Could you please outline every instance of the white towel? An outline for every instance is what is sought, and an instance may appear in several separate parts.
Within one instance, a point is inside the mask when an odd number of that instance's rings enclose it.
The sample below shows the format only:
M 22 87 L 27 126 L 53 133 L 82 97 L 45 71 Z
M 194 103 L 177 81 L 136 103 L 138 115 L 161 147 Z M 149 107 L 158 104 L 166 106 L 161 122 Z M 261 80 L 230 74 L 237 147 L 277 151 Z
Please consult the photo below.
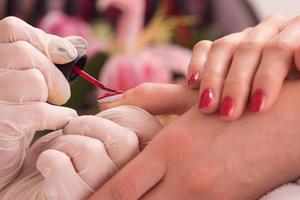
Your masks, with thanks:
M 300 184 L 299 180 L 297 183 L 290 183 L 282 186 L 270 192 L 259 200 L 300 200 Z

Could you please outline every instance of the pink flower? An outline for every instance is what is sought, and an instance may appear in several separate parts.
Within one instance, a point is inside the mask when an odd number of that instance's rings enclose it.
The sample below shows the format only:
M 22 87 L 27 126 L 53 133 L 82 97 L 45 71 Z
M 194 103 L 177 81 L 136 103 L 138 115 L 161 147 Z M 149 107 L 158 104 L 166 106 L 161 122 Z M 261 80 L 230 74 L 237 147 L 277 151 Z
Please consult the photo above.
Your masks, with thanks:
M 84 21 L 80 19 L 75 17 L 71 17 L 66 15 L 61 11 L 55 10 L 57 11 L 52 11 L 47 14 L 40 22 L 38 26 L 45 31 L 49 33 L 57 35 L 63 37 L 71 35 L 78 35 L 84 38 L 87 42 L 89 46 L 87 54 L 89 55 L 87 56 L 92 56 L 100 51 L 104 50 L 106 46 L 106 42 L 102 41 L 94 36 L 92 29 L 89 24 Z
M 134 87 L 144 82 L 165 83 L 173 83 L 172 76 L 173 72 L 180 73 L 185 75 L 186 71 L 186 67 L 188 66 L 191 55 L 190 51 L 184 48 L 178 46 L 172 45 L 154 45 L 146 48 L 138 53 L 134 54 L 126 54 L 118 55 L 111 57 L 108 61 L 104 66 L 100 76 L 100 80 L 107 86 L 114 89 L 124 91 Z

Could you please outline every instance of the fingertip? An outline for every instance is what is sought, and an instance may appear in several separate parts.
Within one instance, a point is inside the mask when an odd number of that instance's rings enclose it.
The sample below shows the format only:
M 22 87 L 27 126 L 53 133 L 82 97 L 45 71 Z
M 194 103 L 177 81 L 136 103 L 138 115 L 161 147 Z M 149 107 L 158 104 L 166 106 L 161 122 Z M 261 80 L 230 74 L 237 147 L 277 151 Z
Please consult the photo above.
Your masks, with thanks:
M 74 60 L 78 57 L 78 52 L 74 45 L 68 40 L 64 38 L 59 37 L 54 35 L 48 35 L 50 39 L 46 51 L 47 51 L 46 54 L 51 61 L 56 64 L 65 64 L 70 62 Z
M 78 56 L 82 56 L 86 54 L 88 48 L 88 44 L 86 40 L 83 38 L 79 36 L 68 36 L 64 38 L 66 39 L 72 43 L 77 50 L 78 54 Z
M 71 90 L 70 85 L 63 75 L 60 76 L 62 77 L 56 77 L 56 81 L 58 82 L 54 83 L 56 84 L 51 86 L 49 82 L 48 85 L 49 91 L 48 102 L 57 105 L 62 105 L 64 104 L 70 99 L 71 95 Z
M 189 88 L 194 89 L 198 89 L 200 86 L 200 73 L 197 71 L 193 72 L 192 71 L 188 78 L 187 80 L 187 84 Z
M 73 167 L 70 163 L 71 162 L 69 157 L 65 154 L 56 150 L 49 149 L 41 153 L 38 158 L 36 165 L 37 170 L 46 178 L 53 175 L 54 174 L 63 170 L 66 168 Z
M 211 114 L 217 112 L 218 108 L 218 103 L 219 103 L 217 99 L 216 98 L 215 94 L 213 90 L 209 88 L 205 89 L 201 92 L 200 92 L 198 104 L 198 109 L 203 113 L 207 114 Z

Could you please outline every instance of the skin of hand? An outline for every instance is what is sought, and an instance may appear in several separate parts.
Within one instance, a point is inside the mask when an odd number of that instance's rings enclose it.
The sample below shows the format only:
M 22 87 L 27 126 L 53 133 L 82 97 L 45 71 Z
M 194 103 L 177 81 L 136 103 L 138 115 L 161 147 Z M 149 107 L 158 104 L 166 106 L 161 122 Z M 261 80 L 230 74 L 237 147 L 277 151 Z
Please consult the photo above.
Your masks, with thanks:
M 79 53 L 84 53 L 86 47 L 85 42 L 82 38 L 74 36 L 67 38 L 62 38 L 48 34 L 27 24 L 23 21 L 15 17 L 8 17 L 0 20 L 0 29 L 2 30 L 0 36 L 0 57 L 1 61 L 0 70 L 0 110 L 1 110 L 0 123 L 0 192 L 13 180 L 17 177 L 21 169 L 26 156 L 26 152 L 31 142 L 35 132 L 39 130 L 53 130 L 60 129 L 66 125 L 70 120 L 77 116 L 77 112 L 71 109 L 52 105 L 45 103 L 47 101 L 53 104 L 61 104 L 67 101 L 70 96 L 70 88 L 69 84 L 62 74 L 53 63 L 63 64 L 71 61 L 76 58 Z
M 265 112 L 271 109 L 277 100 L 283 83 L 289 72 L 300 70 L 300 46 L 299 39 L 300 33 L 299 29 L 300 23 L 300 16 L 296 17 L 292 20 L 288 20 L 284 17 L 278 14 L 273 14 L 254 27 L 245 30 L 241 32 L 232 34 L 219 39 L 213 42 L 209 41 L 201 41 L 195 45 L 192 58 L 188 70 L 188 84 L 190 88 L 199 89 L 200 96 L 198 106 L 201 111 L 205 113 L 213 113 L 218 112 L 220 117 L 225 120 L 234 120 L 240 117 L 244 111 L 248 108 L 250 112 Z
M 160 132 L 141 153 L 94 194 L 89 200 L 100 199 L 116 199 L 120 200 L 133 199 L 223 199 L 238 200 L 243 199 L 247 200 L 257 199 L 269 191 L 285 183 L 295 180 L 300 174 L 299 170 L 300 160 L 297 153 L 300 149 L 300 137 L 298 123 L 300 107 L 298 101 L 300 97 L 299 93 L 300 85 L 299 81 L 288 81 L 284 86 L 281 94 L 277 102 L 269 112 L 260 114 L 248 113 L 233 123 L 229 123 L 218 119 L 215 115 L 204 115 L 199 113 L 195 106 Z M 184 93 L 183 86 L 174 86 L 170 88 L 171 93 L 169 97 L 179 97 L 169 101 L 182 108 L 188 108 L 191 100 L 198 95 L 181 97 Z M 154 105 L 152 111 L 150 106 L 145 108 L 152 113 L 161 114 L 159 110 L 169 112 L 173 107 L 166 103 L 166 108 L 161 108 L 161 105 L 154 106 L 167 99 L 167 91 L 164 87 L 165 93 L 161 93 L 159 101 L 148 97 L 148 103 L 142 103 L 143 100 L 136 100 L 138 105 Z M 126 93 L 122 100 L 105 105 L 108 107 L 123 103 L 127 100 L 127 104 L 130 99 Z M 176 88 L 183 93 L 173 94 Z M 158 85 L 152 85 L 148 88 L 158 87 Z M 185 109 L 180 109 L 175 112 L 179 113 Z M 180 100 L 184 105 L 179 106 Z M 152 96 L 155 93 L 153 89 Z
M 105 182 L 143 149 L 150 139 L 151 139 L 163 128 L 157 119 L 142 109 L 132 106 L 122 106 L 102 112 L 95 116 L 82 116 L 74 119 L 62 130 L 51 133 L 41 138 L 30 147 L 21 173 L 0 195 L 1 200 L 63 200 L 67 199 L 78 200 L 83 200 L 93 193 L 96 189 L 102 186 Z

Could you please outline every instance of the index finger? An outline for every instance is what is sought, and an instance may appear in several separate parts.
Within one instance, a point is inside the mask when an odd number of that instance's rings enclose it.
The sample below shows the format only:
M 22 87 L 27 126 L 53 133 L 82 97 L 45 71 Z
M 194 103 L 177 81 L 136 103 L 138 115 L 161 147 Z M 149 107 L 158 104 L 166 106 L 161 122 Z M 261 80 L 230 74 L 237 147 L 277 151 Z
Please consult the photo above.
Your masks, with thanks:
M 155 115 L 172 114 L 182 114 L 194 105 L 196 104 L 198 97 L 198 92 L 195 90 L 189 90 L 186 86 L 182 85 L 170 84 L 148 83 L 144 83 L 132 89 L 127 91 L 122 95 L 115 96 L 104 98 L 99 101 L 101 108 L 105 109 L 114 107 L 122 105 L 134 105 L 142 108 Z

